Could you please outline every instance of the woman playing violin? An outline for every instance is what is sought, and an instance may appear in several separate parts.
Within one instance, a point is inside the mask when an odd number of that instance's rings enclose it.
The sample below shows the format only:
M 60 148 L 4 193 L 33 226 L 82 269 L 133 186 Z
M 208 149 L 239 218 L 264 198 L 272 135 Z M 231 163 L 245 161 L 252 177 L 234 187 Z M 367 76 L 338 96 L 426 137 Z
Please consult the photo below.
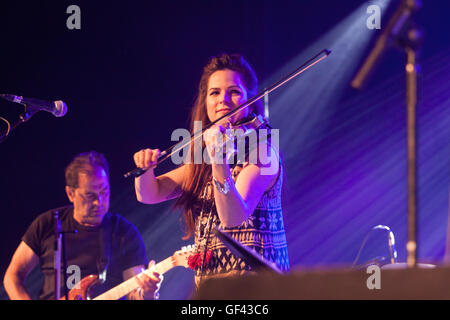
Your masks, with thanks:
M 182 210 L 186 227 L 186 239 L 194 235 L 197 252 L 189 262 L 195 273 L 197 286 L 205 278 L 212 277 L 243 274 L 250 271 L 250 266 L 243 260 L 233 255 L 212 231 L 216 227 L 231 236 L 245 246 L 254 250 L 270 262 L 274 262 L 281 271 L 289 271 L 289 261 L 281 205 L 282 167 L 277 148 L 271 144 L 269 138 L 264 142 L 259 141 L 257 148 L 247 148 L 246 159 L 252 159 L 252 153 L 257 153 L 257 161 L 236 163 L 228 160 L 216 161 L 223 153 L 217 153 L 223 143 L 219 137 L 229 125 L 252 115 L 263 116 L 262 102 L 258 101 L 228 118 L 215 124 L 204 132 L 203 144 L 211 161 L 199 163 L 192 161 L 155 178 L 154 168 L 160 153 L 159 149 L 145 149 L 134 154 L 134 160 L 137 167 L 148 171 L 135 179 L 135 188 L 138 201 L 150 204 L 177 198 L 177 204 Z M 258 83 L 254 71 L 242 56 L 223 54 L 211 59 L 205 67 L 199 83 L 199 90 L 191 115 L 191 132 L 193 133 L 194 121 L 201 121 L 204 128 L 256 94 Z M 277 163 L 276 170 L 265 172 L 264 167 L 269 163 Z M 261 148 L 266 148 L 268 152 L 257 152 Z

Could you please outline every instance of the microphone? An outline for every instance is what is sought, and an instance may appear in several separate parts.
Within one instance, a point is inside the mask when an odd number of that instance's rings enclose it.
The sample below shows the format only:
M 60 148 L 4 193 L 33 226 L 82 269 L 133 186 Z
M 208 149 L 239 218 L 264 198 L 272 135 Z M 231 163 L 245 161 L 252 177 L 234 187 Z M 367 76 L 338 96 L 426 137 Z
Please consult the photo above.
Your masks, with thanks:
M 0 97 L 6 100 L 16 103 L 22 104 L 27 106 L 32 109 L 39 111 L 46 111 L 52 113 L 55 117 L 60 117 L 64 116 L 67 112 L 67 105 L 62 101 L 47 101 L 30 98 L 26 98 L 21 96 L 17 96 L 9 94 L 0 94 Z
M 361 266 L 357 266 L 356 264 L 365 245 L 371 232 L 375 230 L 386 230 L 388 233 L 388 244 L 391 264 L 393 264 L 397 263 L 397 259 L 398 255 L 395 246 L 395 239 L 394 234 L 388 226 L 382 225 L 377 225 L 372 228 L 366 235 L 363 241 L 355 259 L 352 265 L 352 267 L 361 267 Z M 381 256 L 374 259 L 363 265 L 362 264 L 362 268 L 368 265 L 373 262 L 380 261 L 384 260 L 384 257 L 380 260 Z
M 396 263 L 397 257 L 397 252 L 395 248 L 395 239 L 394 234 L 388 226 L 382 225 L 378 225 L 372 228 L 375 229 L 383 229 L 388 231 L 388 242 L 391 258 L 391 262 L 392 264 Z

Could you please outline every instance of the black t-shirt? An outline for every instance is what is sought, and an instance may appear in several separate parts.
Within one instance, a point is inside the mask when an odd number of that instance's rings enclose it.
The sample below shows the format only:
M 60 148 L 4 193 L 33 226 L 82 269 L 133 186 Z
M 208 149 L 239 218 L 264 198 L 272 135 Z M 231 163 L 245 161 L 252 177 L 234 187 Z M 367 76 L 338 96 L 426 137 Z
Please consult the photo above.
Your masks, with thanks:
M 143 241 L 136 227 L 119 215 L 110 213 L 106 214 L 100 227 L 87 227 L 79 224 L 73 217 L 73 206 L 58 208 L 62 232 L 64 232 L 67 267 L 66 279 L 72 275 L 77 267 L 81 272 L 80 279 L 92 274 L 98 275 L 108 264 L 106 282 L 91 292 L 93 297 L 123 282 L 122 272 L 129 268 L 140 265 L 146 266 L 148 262 Z M 40 258 L 40 265 L 44 278 L 44 284 L 38 299 L 55 299 L 54 288 L 55 284 L 54 265 L 55 243 L 55 226 L 54 209 L 39 215 L 32 223 L 24 235 L 22 239 L 34 252 Z M 61 282 L 61 296 L 65 296 L 63 271 L 62 269 Z

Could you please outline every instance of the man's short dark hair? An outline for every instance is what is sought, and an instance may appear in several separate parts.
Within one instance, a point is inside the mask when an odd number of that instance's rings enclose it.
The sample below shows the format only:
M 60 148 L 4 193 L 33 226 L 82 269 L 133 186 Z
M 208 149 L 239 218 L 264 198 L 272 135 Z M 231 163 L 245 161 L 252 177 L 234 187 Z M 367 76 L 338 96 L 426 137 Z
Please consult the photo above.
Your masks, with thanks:
M 109 169 L 108 164 L 104 155 L 98 152 L 94 151 L 88 151 L 90 152 L 79 153 L 69 164 L 65 170 L 65 177 L 66 185 L 74 188 L 78 187 L 78 181 L 79 173 L 84 173 L 90 175 L 94 174 L 99 168 L 104 170 L 107 176 L 109 177 Z

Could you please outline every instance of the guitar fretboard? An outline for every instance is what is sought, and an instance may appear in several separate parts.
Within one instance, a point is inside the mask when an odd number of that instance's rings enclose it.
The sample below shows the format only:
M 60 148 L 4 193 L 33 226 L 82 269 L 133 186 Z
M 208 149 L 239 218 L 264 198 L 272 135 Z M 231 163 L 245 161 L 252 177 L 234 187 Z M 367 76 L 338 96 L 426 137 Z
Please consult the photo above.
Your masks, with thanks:
M 117 300 L 121 298 L 129 293 L 139 287 L 138 281 L 137 283 L 136 278 L 143 273 L 150 275 L 154 272 L 156 272 L 162 275 L 171 269 L 176 266 L 173 261 L 173 257 L 169 257 L 154 266 L 154 270 L 147 269 L 135 276 L 123 282 L 117 286 L 94 298 L 93 300 Z

